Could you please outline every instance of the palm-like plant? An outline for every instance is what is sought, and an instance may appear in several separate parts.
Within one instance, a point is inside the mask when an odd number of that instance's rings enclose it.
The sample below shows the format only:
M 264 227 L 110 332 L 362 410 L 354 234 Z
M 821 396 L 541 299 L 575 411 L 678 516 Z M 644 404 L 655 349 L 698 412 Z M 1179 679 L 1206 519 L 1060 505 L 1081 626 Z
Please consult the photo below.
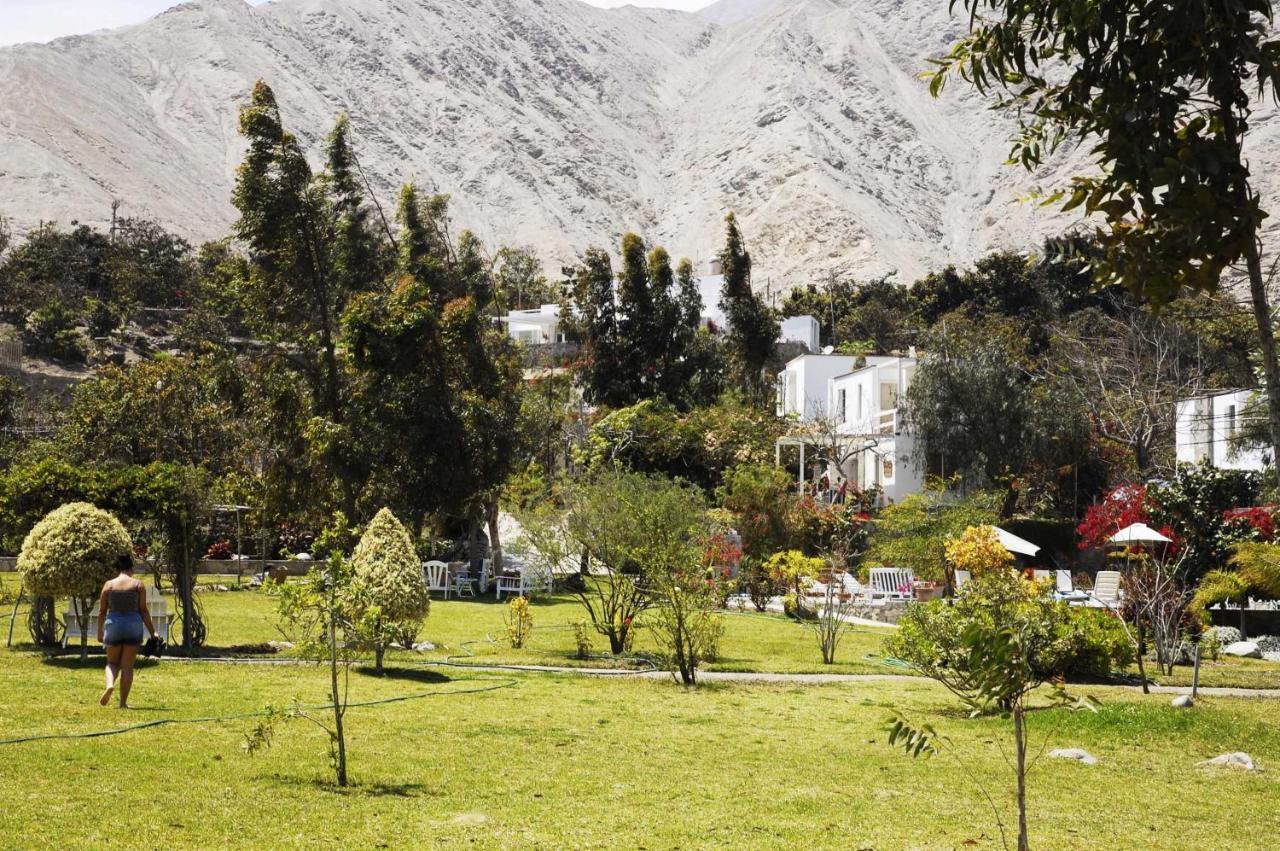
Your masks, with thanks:
M 1225 602 L 1235 603 L 1241 605 L 1241 631 L 1244 635 L 1244 606 L 1250 597 L 1280 599 L 1280 545 L 1258 542 L 1242 542 L 1234 545 L 1228 568 L 1209 571 L 1202 579 L 1195 596 L 1195 603 L 1202 608 Z

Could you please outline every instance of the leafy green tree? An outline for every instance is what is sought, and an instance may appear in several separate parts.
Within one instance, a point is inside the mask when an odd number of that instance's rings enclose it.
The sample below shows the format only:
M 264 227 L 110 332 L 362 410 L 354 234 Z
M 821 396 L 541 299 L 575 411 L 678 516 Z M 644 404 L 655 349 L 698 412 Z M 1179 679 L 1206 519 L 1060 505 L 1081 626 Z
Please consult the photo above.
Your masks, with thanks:
M 1280 376 L 1260 233 L 1264 212 L 1243 147 L 1259 96 L 1276 95 L 1280 71 L 1280 39 L 1272 38 L 1273 6 L 1269 0 L 1246 0 L 1223 4 L 1142 2 L 1081 4 L 1064 0 L 1032 4 L 1002 0 L 963 0 L 969 30 L 936 65 L 930 85 L 936 96 L 952 78 L 960 77 L 1020 119 L 1010 160 L 1033 170 L 1061 143 L 1089 149 L 1095 167 L 1050 198 L 1104 219 L 1095 234 L 1102 254 L 1093 262 L 1100 282 L 1121 284 L 1155 302 L 1168 301 L 1187 291 L 1214 290 L 1233 265 L 1243 262 L 1251 298 L 1268 398 L 1269 439 L 1275 455 L 1280 456 Z
M 495 291 L 473 235 L 464 231 L 455 242 L 448 242 L 447 199 L 441 196 L 421 200 L 412 184 L 403 188 L 398 211 L 400 254 L 394 287 L 357 295 L 344 316 L 345 338 L 354 371 L 352 404 L 362 437 L 361 457 L 365 476 L 360 505 L 388 504 L 419 532 L 428 514 L 444 513 L 476 523 L 496 504 L 496 493 L 515 464 L 520 404 L 520 376 L 509 341 L 486 318 Z
M 765 366 L 773 356 L 780 334 L 778 324 L 771 310 L 753 291 L 751 285 L 751 260 L 733 212 L 726 215 L 726 242 L 718 257 L 724 277 L 720 303 L 728 324 L 727 344 L 740 386 L 749 397 L 763 401 L 769 383 L 764 374 Z
M 544 275 L 541 263 L 534 248 L 524 245 L 523 247 L 503 247 L 497 251 L 494 260 L 495 307 L 502 311 L 519 310 L 559 301 L 559 291 Z
M 1206 464 L 1182 465 L 1164 480 L 1147 488 L 1147 501 L 1150 507 L 1153 527 L 1160 528 L 1168 524 L 1175 533 L 1179 543 L 1181 566 L 1187 582 L 1193 584 L 1205 574 L 1226 564 L 1236 538 L 1225 517 L 1225 513 L 1231 509 L 1253 505 L 1260 495 L 1261 483 L 1258 475 L 1250 471 L 1219 469 Z
M 260 80 L 254 87 L 249 105 L 241 109 L 239 126 L 249 148 L 237 174 L 232 200 L 240 215 L 233 232 L 249 249 L 250 273 L 243 289 L 249 315 L 257 317 L 257 333 L 297 350 L 293 358 L 312 389 L 316 414 L 324 420 L 313 428 L 343 491 L 342 500 L 349 512 L 354 505 L 357 472 L 348 467 L 354 439 L 346 430 L 345 383 L 337 349 L 341 334 L 340 319 L 353 295 L 379 288 L 386 266 L 376 261 L 381 255 L 381 242 L 368 220 L 351 167 L 355 162 L 345 121 L 340 119 L 326 144 L 325 159 L 330 171 L 316 178 L 297 139 L 284 129 L 273 91 Z
M 1013 329 L 998 321 L 965 322 L 953 317 L 949 327 L 922 358 L 906 396 L 907 416 L 917 440 L 916 464 L 936 463 L 944 474 L 962 476 L 970 485 L 1001 488 L 1005 494 L 1000 516 L 1012 516 L 1027 477 L 1048 475 L 1063 465 L 1080 463 L 1089 450 L 1086 424 L 1079 410 L 1066 403 L 1070 399 L 1036 378 L 1027 368 L 1021 340 Z
M 938 580 L 945 578 L 945 543 L 961 535 L 966 528 L 993 524 L 998 518 L 999 500 L 995 494 L 980 491 L 962 499 L 953 497 L 936 490 L 929 490 L 921 493 L 911 494 L 882 510 L 872 528 L 865 560 L 869 563 L 908 568 L 919 578 Z
M 299 656 L 326 664 L 329 675 L 329 700 L 330 722 L 298 703 L 284 709 L 268 707 L 265 717 L 245 737 L 244 748 L 251 755 L 271 746 L 276 726 L 282 721 L 301 718 L 315 724 L 327 733 L 330 761 L 338 787 L 346 787 L 349 782 L 345 718 L 349 703 L 350 670 L 362 657 L 366 634 L 362 617 L 367 607 L 350 561 L 342 552 L 350 530 L 344 529 L 346 520 L 339 515 L 317 542 L 317 553 L 323 559 L 310 569 L 302 581 L 280 584 L 273 590 L 279 595 L 278 608 L 281 629 L 293 641 Z
M 705 501 L 700 492 L 690 486 L 656 478 L 635 478 L 625 487 L 622 507 L 633 526 L 633 533 L 619 538 L 619 556 L 639 569 L 644 591 L 653 606 L 646 616 L 646 624 L 655 638 L 669 669 L 686 685 L 696 685 L 698 667 L 715 656 L 723 629 L 718 610 L 727 592 L 727 577 L 705 563 L 704 555 L 709 537 Z
M 1026 720 L 1029 696 L 1045 682 L 1045 675 L 1036 667 L 1037 655 L 1043 648 L 1044 621 L 1033 617 L 1029 620 L 999 618 L 992 622 L 982 619 L 971 620 L 956 637 L 950 659 L 966 669 L 962 684 L 950 686 L 975 716 L 985 713 L 991 705 L 1000 707 L 1002 717 L 1011 720 L 1014 743 L 1014 757 L 1010 764 L 1014 772 L 1018 826 L 1017 851 L 1030 851 L 1026 780 L 1029 771 L 1043 755 L 1045 747 L 1031 757 L 1029 729 Z M 888 742 L 914 757 L 939 755 L 950 742 L 936 733 L 930 725 L 914 726 L 898 715 L 888 725 Z M 1054 680 L 1049 705 L 1057 709 L 1097 711 L 1092 698 L 1074 698 L 1067 693 L 1061 681 Z M 1009 848 L 1004 822 L 990 795 L 980 780 L 976 780 L 992 808 L 1005 848 Z M 960 759 L 961 766 L 970 774 L 968 766 Z

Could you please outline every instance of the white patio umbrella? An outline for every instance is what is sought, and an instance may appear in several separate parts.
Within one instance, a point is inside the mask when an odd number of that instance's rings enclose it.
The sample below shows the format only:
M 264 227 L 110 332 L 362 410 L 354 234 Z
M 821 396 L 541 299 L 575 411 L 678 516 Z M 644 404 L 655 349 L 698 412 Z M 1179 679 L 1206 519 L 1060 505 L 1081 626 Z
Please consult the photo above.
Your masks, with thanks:
M 1038 546 L 1007 531 L 997 526 L 992 526 L 1002 546 L 1011 553 L 1028 556 L 1036 556 L 1040 550 Z
M 1172 539 L 1153 529 L 1144 523 L 1135 523 L 1119 531 L 1109 539 L 1109 543 L 1118 544 L 1166 543 L 1172 543 Z

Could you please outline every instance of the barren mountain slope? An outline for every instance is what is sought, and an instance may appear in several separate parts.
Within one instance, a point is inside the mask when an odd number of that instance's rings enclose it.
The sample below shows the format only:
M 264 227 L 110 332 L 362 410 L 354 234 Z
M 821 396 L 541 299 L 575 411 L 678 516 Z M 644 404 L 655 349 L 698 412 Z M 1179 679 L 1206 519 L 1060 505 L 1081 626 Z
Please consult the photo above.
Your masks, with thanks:
M 722 0 L 699 15 L 632 8 L 605 10 L 571 0 L 283 0 L 252 8 L 241 0 L 202 0 L 177 7 L 146 23 L 104 34 L 0 50 L 0 210 L 24 230 L 42 219 L 102 221 L 113 197 L 195 239 L 223 235 L 235 215 L 227 200 L 242 146 L 235 132 L 236 109 L 259 76 L 276 88 L 288 125 L 314 146 L 340 111 L 350 113 L 363 165 L 385 205 L 405 179 L 454 195 L 456 222 L 474 228 L 491 244 L 533 243 L 553 265 L 591 244 L 613 244 L 623 230 L 638 229 L 680 253 L 706 260 L 720 244 L 723 212 L 736 209 L 744 222 L 761 280 L 779 287 L 840 269 L 869 275 L 896 269 L 901 282 L 943 262 L 964 263 L 997 245 L 1024 248 L 1069 223 L 1044 210 L 1014 201 L 1033 181 L 1002 165 L 1011 126 L 957 86 L 938 102 L 928 97 L 917 73 L 962 30 L 939 0 Z M 1256 170 L 1265 189 L 1275 185 L 1277 126 L 1268 113 L 1251 135 Z

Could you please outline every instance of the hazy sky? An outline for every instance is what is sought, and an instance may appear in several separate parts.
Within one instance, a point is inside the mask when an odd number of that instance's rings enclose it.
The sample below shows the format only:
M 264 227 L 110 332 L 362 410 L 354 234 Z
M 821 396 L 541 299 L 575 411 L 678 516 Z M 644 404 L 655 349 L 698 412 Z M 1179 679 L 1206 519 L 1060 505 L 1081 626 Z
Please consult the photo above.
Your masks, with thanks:
M 58 36 L 90 32 L 99 29 L 120 26 L 141 21 L 176 4 L 180 0 L 0 0 L 0 45 L 31 41 L 47 41 Z M 594 5 L 608 7 L 624 5 L 628 2 L 644 6 L 678 8 L 692 11 L 709 5 L 712 0 L 586 0 Z M 250 0 L 259 4 L 265 0 Z

